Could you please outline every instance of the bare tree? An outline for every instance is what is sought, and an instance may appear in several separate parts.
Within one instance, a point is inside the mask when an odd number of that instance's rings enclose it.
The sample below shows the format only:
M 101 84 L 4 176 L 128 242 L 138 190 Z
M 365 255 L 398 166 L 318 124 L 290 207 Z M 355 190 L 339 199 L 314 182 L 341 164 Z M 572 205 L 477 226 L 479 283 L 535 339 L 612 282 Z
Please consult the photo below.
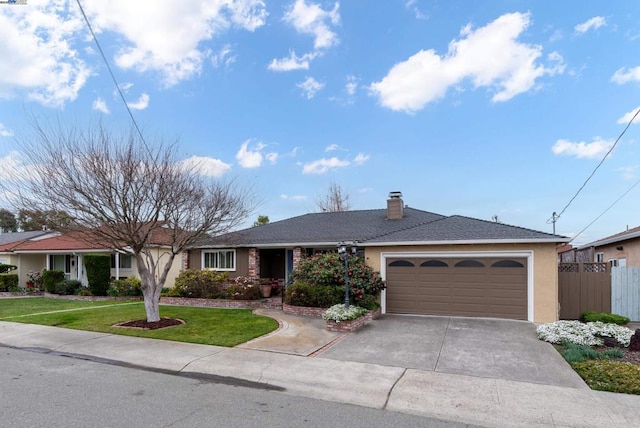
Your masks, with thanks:
M 129 253 L 135 258 L 142 285 L 147 322 L 160 321 L 159 306 L 160 293 L 175 257 L 205 234 L 216 234 L 226 232 L 241 222 L 251 212 L 249 195 L 234 181 L 224 183 L 210 180 L 198 173 L 198 166 L 177 161 L 175 144 L 148 145 L 133 132 L 123 137 L 112 134 L 101 125 L 82 131 L 76 128 L 66 129 L 59 125 L 52 130 L 35 123 L 36 137 L 22 142 L 22 148 L 30 161 L 29 170 L 30 179 L 19 181 L 19 207 L 45 211 L 66 212 L 70 218 L 63 230 L 71 232 L 80 231 L 82 235 L 115 250 Z M 168 249 L 161 257 L 153 254 L 152 247 Z
M 338 212 L 347 211 L 351 208 L 349 201 L 349 195 L 342 190 L 341 186 L 334 182 L 332 182 L 329 187 L 327 193 L 323 196 L 316 200 L 316 204 L 321 211 L 326 212 Z

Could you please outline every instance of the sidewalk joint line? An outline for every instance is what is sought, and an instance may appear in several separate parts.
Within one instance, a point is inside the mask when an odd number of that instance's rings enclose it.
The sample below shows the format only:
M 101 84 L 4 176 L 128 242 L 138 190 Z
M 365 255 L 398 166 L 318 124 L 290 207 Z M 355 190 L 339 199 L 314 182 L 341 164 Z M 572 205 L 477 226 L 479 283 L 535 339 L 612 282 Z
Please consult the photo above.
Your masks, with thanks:
M 437 360 L 436 358 L 436 363 L 433 370 L 434 372 L 437 371 L 438 365 L 439 364 L 443 349 L 446 336 L 448 332 L 451 320 L 451 317 L 448 317 L 447 324 L 445 331 L 442 338 L 442 342 L 440 346 L 440 351 L 439 349 Z

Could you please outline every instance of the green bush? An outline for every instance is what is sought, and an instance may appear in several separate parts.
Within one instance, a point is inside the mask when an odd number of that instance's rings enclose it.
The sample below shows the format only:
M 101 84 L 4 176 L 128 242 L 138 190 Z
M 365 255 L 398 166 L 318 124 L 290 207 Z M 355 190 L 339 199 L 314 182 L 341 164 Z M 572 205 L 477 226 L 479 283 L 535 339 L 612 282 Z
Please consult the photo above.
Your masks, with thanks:
M 112 297 L 135 296 L 142 296 L 141 282 L 139 278 L 131 277 L 124 280 L 114 280 L 110 285 L 107 291 L 107 295 Z
M 109 287 L 111 275 L 111 255 L 97 254 L 95 255 L 84 255 L 84 264 L 86 269 L 88 285 L 92 294 L 98 296 L 106 296 Z
M 67 279 L 57 283 L 55 287 L 55 294 L 66 295 L 74 295 L 78 293 L 82 289 L 82 285 L 80 281 L 76 280 Z
M 311 285 L 303 282 L 296 282 L 286 288 L 285 303 L 293 306 L 314 307 L 327 308 L 339 303 L 344 303 L 344 287 L 318 286 Z
M 63 271 L 49 270 L 45 270 L 43 273 L 43 285 L 46 292 L 56 294 L 56 285 L 61 282 L 65 280 L 65 275 Z
M 4 274 L 17 269 L 17 266 L 13 265 L 5 264 L 0 264 L 0 274 Z
M 181 272 L 179 276 L 176 278 L 174 287 L 169 291 L 168 295 L 174 297 L 205 298 L 227 298 L 224 283 L 229 281 L 227 272 L 220 272 L 205 270 L 200 270 L 188 269 Z
M 0 274 L 0 291 L 20 291 L 18 286 L 19 280 L 18 275 L 14 274 Z
M 625 325 L 629 323 L 630 319 L 626 317 L 620 315 L 602 312 L 597 312 L 587 311 L 582 314 L 579 321 L 586 322 L 594 322 L 599 321 L 604 323 L 608 323 L 621 325 Z
M 622 350 L 618 348 L 614 348 L 606 349 L 600 352 L 587 345 L 574 343 L 567 341 L 563 341 L 560 353 L 569 364 L 581 362 L 588 360 L 619 358 L 623 356 Z
M 261 298 L 260 287 L 254 284 L 242 285 L 232 284 L 226 288 L 226 297 L 233 300 L 257 300 Z
M 589 387 L 596 390 L 640 395 L 640 366 L 625 362 L 606 360 L 590 360 L 572 364 L 573 369 L 582 377 Z

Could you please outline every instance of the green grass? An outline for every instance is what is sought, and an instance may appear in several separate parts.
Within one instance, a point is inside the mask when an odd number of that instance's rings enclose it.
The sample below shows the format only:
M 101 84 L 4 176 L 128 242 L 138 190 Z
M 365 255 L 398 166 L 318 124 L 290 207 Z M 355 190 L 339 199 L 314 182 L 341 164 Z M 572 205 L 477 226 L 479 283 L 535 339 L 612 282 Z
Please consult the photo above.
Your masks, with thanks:
M 31 314 L 70 309 L 85 308 L 91 308 L 116 304 L 122 304 L 122 301 L 87 302 L 83 301 L 78 301 L 51 299 L 42 297 L 34 297 L 32 298 L 14 298 L 0 299 L 0 319 L 26 314 Z
M 120 303 L 107 308 L 86 307 L 86 302 L 77 302 L 65 301 L 70 305 L 60 309 L 85 308 L 81 310 L 34 315 L 24 315 L 31 313 L 38 313 L 53 310 L 48 304 L 52 299 L 44 299 L 49 302 L 39 303 L 38 307 L 21 306 L 23 310 L 20 314 L 17 310 L 22 303 L 17 303 L 12 313 L 21 316 L 5 317 L 2 321 L 7 321 L 36 324 L 123 335 L 231 347 L 271 332 L 279 327 L 277 321 L 267 317 L 254 315 L 250 309 L 234 309 L 200 308 L 173 306 L 160 306 L 160 313 L 162 317 L 178 318 L 184 320 L 185 324 L 168 328 L 149 331 L 111 327 L 117 323 L 146 318 L 143 302 L 124 304 Z M 0 308 L 5 307 L 5 313 L 10 312 L 9 308 L 14 305 L 0 301 Z M 10 299 L 14 300 L 36 300 L 34 299 Z

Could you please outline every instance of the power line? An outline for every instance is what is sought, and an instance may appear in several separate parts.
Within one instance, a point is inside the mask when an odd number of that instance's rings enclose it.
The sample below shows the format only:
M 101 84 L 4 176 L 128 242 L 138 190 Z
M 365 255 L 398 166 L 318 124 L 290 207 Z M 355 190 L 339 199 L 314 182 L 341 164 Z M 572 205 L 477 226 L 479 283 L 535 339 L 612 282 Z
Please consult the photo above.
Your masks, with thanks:
M 599 215 L 584 228 L 568 242 L 572 242 L 580 235 L 598 220 L 607 212 L 614 206 L 625 196 L 639 184 L 640 184 L 640 180 L 638 180 L 617 199 Z
M 88 27 L 94 41 L 103 60 L 114 83 L 117 91 L 131 119 L 136 130 L 145 146 L 148 147 L 145 139 L 132 112 L 127 103 L 123 93 L 114 74 L 99 42 L 80 2 L 80 0 L 76 0 L 78 6 Z
M 635 113 L 626 126 L 617 138 L 614 143 L 602 159 L 574 195 L 560 212 L 557 215 L 555 211 L 551 218 L 547 220 L 548 223 L 552 222 L 555 229 L 555 223 L 562 215 L 571 204 L 576 198 L 593 176 L 617 145 L 620 140 L 624 135 L 635 119 L 640 113 L 640 107 Z

